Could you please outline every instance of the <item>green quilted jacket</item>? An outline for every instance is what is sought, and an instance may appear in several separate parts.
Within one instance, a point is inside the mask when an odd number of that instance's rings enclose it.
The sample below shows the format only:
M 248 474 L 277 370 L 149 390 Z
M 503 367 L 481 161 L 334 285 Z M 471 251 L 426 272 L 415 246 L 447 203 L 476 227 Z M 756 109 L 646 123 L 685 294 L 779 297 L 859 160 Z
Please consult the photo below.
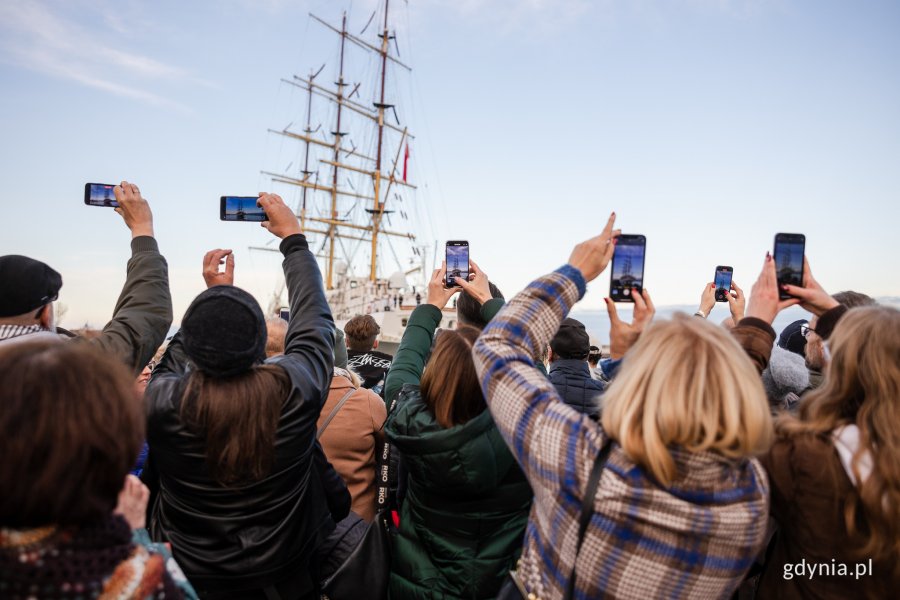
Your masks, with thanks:
M 397 395 L 397 402 L 385 425 L 386 435 L 400 452 L 407 476 L 407 493 L 400 512 L 400 531 L 395 539 L 389 592 L 391 599 L 482 599 L 495 597 L 508 570 L 513 569 L 519 555 L 532 497 L 530 486 L 499 433 L 488 409 L 465 424 L 446 429 L 439 425 L 421 397 L 418 384 L 440 315 L 436 308 L 423 304 L 414 311 L 386 382 L 388 393 Z

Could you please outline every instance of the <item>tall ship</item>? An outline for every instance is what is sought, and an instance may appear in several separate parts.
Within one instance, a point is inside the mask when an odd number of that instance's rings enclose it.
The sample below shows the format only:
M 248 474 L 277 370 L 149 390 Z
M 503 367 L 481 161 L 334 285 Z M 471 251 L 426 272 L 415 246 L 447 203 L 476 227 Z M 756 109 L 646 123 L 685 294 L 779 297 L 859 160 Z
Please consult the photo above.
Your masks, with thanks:
M 396 31 L 390 28 L 390 0 L 383 1 L 358 33 L 350 30 L 346 12 L 339 23 L 331 23 L 311 13 L 311 23 L 336 36 L 337 54 L 332 65 L 325 63 L 304 75 L 294 75 L 282 82 L 301 91 L 302 117 L 279 129 L 268 130 L 294 147 L 293 159 L 283 171 L 261 171 L 277 188 L 287 185 L 286 202 L 293 203 L 303 229 L 320 262 L 328 300 L 338 327 L 358 314 L 371 314 L 381 327 L 379 348 L 391 353 L 397 349 L 412 310 L 427 297 L 427 282 L 437 258 L 437 242 L 425 239 L 414 230 L 410 213 L 421 214 L 424 207 L 415 204 L 418 186 L 408 169 L 414 135 L 406 125 L 396 80 L 411 75 L 411 69 L 400 57 Z M 276 288 L 268 305 L 270 315 L 286 305 L 283 283 Z M 456 315 L 452 305 L 444 311 L 441 328 L 454 328 Z

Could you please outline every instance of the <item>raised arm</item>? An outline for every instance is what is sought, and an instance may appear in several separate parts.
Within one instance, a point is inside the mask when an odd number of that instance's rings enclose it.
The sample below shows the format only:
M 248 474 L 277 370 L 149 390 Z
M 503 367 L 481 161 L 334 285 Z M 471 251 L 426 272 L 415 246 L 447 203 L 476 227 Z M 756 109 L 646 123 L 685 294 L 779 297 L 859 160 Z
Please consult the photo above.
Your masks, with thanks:
M 528 477 L 536 494 L 551 493 L 565 481 L 572 483 L 584 461 L 591 461 L 602 442 L 598 428 L 589 418 L 563 403 L 554 387 L 535 366 L 534 358 L 548 344 L 572 306 L 583 296 L 587 282 L 604 270 L 612 255 L 614 214 L 601 235 L 577 246 L 567 265 L 533 282 L 507 304 L 485 329 L 475 346 L 473 356 L 487 403 L 502 435 Z M 579 440 L 574 452 L 578 460 L 572 460 L 569 446 L 559 442 L 570 437 Z
M 119 356 L 137 375 L 153 356 L 167 334 L 172 322 L 173 314 L 166 261 L 159 252 L 158 244 L 153 236 L 152 214 L 148 203 L 142 197 L 136 185 L 124 181 L 113 189 L 119 206 L 114 210 L 121 215 L 132 233 L 132 256 L 128 262 L 126 280 L 115 307 L 111 321 L 103 328 L 101 335 L 89 342 L 100 346 L 105 351 Z
M 431 347 L 435 332 L 442 318 L 442 310 L 449 300 L 459 289 L 449 289 L 444 287 L 446 265 L 440 269 L 435 270 L 429 283 L 427 302 L 417 307 L 411 315 L 399 347 L 395 355 L 385 381 L 385 398 L 388 406 L 404 384 L 419 384 Z
M 307 241 L 292 210 L 276 194 L 261 194 L 258 203 L 265 210 L 268 220 L 261 224 L 282 239 L 280 250 L 284 256 L 283 266 L 291 309 L 290 320 L 285 340 L 285 355 L 273 359 L 287 368 L 300 370 L 300 380 L 307 389 L 302 390 L 305 398 L 315 398 L 323 405 L 331 380 L 334 362 L 334 342 L 335 330 L 333 318 L 325 296 L 321 274 L 314 255 L 309 249 Z

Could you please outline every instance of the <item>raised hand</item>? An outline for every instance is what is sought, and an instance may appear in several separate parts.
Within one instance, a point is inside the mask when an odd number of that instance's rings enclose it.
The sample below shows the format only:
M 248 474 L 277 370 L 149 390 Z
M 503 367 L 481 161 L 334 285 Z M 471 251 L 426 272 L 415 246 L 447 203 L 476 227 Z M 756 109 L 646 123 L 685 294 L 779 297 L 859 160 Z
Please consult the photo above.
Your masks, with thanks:
M 121 216 L 132 233 L 132 237 L 145 236 L 154 236 L 152 213 L 148 203 L 142 196 L 136 184 L 123 181 L 113 188 L 114 195 L 119 206 L 114 209 Z
M 577 245 L 571 253 L 568 263 L 580 271 L 586 282 L 590 282 L 602 273 L 608 265 L 613 255 L 614 247 L 614 239 L 622 232 L 614 228 L 616 214 L 612 212 L 606 225 L 599 235 Z
M 799 287 L 791 285 L 783 285 L 782 289 L 799 300 L 801 306 L 805 309 L 819 317 L 832 308 L 839 304 L 836 300 L 829 295 L 815 279 L 812 274 L 806 257 L 804 255 L 804 287 Z
M 704 317 L 708 317 L 710 313 L 715 306 L 716 300 L 716 284 L 711 282 L 706 285 L 702 293 L 699 308 L 699 312 L 702 313 Z
M 781 311 L 800 302 L 797 298 L 780 301 L 775 264 L 771 254 L 767 252 L 763 268 L 757 280 L 752 287 L 750 297 L 747 303 L 746 316 L 758 318 L 770 324 L 774 321 L 775 316 Z
M 262 222 L 261 226 L 267 229 L 277 237 L 283 239 L 291 235 L 302 233 L 302 229 L 295 213 L 285 204 L 280 196 L 275 194 L 260 192 L 257 204 L 264 209 L 268 220 Z
M 426 303 L 433 305 L 439 309 L 443 309 L 449 301 L 451 297 L 461 290 L 458 288 L 446 288 L 444 285 L 446 278 L 446 261 L 443 261 L 440 269 L 435 269 L 428 284 Z
M 736 325 L 740 320 L 744 318 L 745 313 L 746 299 L 743 290 L 732 281 L 731 286 L 733 293 L 729 292 L 724 295 L 728 301 L 733 323 Z
M 477 264 L 470 260 L 470 269 L 471 273 L 468 281 L 459 277 L 455 277 L 455 282 L 468 294 L 480 304 L 482 304 L 493 298 L 490 289 L 488 276 L 479 268 Z
M 123 487 L 119 494 L 116 508 L 114 510 L 114 514 L 123 516 L 132 529 L 141 529 L 145 527 L 146 521 L 146 511 L 149 499 L 149 490 L 135 475 L 127 474 Z
M 208 288 L 219 285 L 233 285 L 234 281 L 234 256 L 232 250 L 228 249 L 215 249 L 206 253 L 203 260 L 203 267 L 202 274 Z M 219 271 L 219 267 L 224 264 L 224 271 Z
M 631 323 L 626 323 L 619 318 L 616 306 L 609 298 L 605 298 L 611 326 L 610 331 L 610 357 L 614 359 L 622 358 L 625 354 L 636 342 L 655 314 L 655 307 L 647 290 L 640 292 L 636 288 L 631 291 L 634 304 L 633 319 Z

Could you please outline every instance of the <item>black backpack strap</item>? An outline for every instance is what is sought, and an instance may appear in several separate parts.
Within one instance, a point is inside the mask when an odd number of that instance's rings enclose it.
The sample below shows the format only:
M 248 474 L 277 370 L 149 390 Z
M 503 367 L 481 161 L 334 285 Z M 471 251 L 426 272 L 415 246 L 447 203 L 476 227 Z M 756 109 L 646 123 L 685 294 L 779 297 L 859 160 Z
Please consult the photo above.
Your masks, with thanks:
M 574 595 L 577 559 L 583 542 L 586 531 L 593 513 L 593 505 L 600 479 L 612 448 L 612 441 L 608 436 L 605 442 L 594 461 L 582 501 L 579 523 L 578 537 L 572 571 L 569 580 L 564 600 L 571 600 Z

